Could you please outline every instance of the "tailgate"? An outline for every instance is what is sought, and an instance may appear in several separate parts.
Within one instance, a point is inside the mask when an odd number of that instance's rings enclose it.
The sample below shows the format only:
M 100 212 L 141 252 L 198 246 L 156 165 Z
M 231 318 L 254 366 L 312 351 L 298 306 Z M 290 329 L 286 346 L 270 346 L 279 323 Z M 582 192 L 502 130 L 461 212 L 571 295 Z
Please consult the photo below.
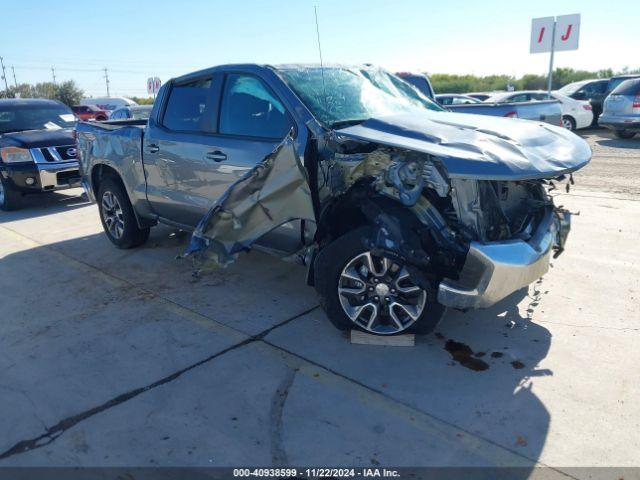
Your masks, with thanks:
M 615 95 L 611 94 L 613 95 L 609 95 L 605 101 L 604 111 L 609 115 L 629 115 L 633 114 L 633 103 L 635 97 L 623 95 Z

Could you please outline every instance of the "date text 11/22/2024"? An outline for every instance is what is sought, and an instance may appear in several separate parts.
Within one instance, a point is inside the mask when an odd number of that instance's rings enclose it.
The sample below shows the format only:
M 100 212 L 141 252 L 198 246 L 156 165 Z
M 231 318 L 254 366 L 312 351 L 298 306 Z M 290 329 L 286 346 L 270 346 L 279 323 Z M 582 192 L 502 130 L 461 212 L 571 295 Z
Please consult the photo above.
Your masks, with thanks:
M 365 478 L 397 478 L 401 476 L 397 470 L 382 468 L 308 468 L 299 470 L 294 468 L 264 468 L 250 469 L 233 469 L 233 477 L 280 477 L 289 478 L 293 477 L 300 478 L 356 478 L 360 477 Z

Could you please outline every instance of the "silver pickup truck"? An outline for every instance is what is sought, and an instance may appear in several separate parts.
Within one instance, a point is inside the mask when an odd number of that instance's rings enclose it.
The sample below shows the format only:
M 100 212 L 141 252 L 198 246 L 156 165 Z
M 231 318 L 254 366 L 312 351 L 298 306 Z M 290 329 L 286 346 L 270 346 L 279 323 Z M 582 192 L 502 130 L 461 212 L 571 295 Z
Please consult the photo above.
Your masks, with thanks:
M 570 214 L 554 205 L 546 190 L 550 180 L 561 181 L 589 162 L 592 151 L 582 139 L 563 129 L 545 123 L 446 112 L 394 76 L 381 70 L 343 67 L 232 65 L 211 68 L 171 80 L 162 87 L 146 126 L 83 123 L 77 127 L 83 186 L 96 202 L 107 237 L 121 249 L 144 244 L 151 226 L 161 222 L 194 232 L 186 254 L 193 255 L 200 265 L 227 266 L 241 253 L 255 247 L 308 265 L 308 283 L 314 285 L 329 319 L 340 329 L 360 329 L 374 334 L 389 335 L 409 331 L 421 333 L 432 331 L 447 306 L 462 309 L 488 307 L 540 277 L 549 269 L 549 257 L 562 251 L 569 228 Z

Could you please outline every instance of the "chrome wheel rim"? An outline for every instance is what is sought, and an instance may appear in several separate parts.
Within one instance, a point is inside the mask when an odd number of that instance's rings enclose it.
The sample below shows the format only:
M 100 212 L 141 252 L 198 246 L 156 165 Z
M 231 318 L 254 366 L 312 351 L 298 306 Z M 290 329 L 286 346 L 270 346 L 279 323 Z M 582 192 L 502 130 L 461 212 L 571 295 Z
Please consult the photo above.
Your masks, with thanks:
M 111 191 L 107 191 L 102 195 L 101 205 L 101 209 L 104 222 L 108 232 L 112 237 L 119 240 L 124 235 L 124 225 L 123 212 L 120 204 L 116 196 Z
M 570 120 L 566 118 L 565 118 L 562 120 L 564 128 L 569 129 L 567 130 L 572 130 L 572 124 Z
M 367 251 L 358 255 L 348 262 L 340 274 L 338 285 L 338 297 L 344 312 L 354 324 L 371 333 L 382 335 L 392 335 L 404 331 L 416 322 L 422 314 L 426 305 L 427 293 L 413 282 L 405 266 L 400 263 Z
M 5 200 L 5 196 L 4 185 L 1 180 L 0 183 L 0 204 L 4 204 Z

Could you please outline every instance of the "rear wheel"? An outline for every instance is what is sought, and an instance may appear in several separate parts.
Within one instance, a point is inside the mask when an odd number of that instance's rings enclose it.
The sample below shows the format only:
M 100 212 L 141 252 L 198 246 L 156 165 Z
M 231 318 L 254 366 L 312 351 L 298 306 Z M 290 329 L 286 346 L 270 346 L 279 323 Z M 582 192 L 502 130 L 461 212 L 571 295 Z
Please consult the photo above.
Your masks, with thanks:
M 366 226 L 346 234 L 325 247 L 316 258 L 315 269 L 315 282 L 322 306 L 333 324 L 341 330 L 358 329 L 375 335 L 390 335 L 404 333 L 430 333 L 436 326 L 444 314 L 445 307 L 437 303 L 435 287 L 424 288 L 414 283 L 405 264 L 401 261 L 374 254 L 363 244 L 363 239 L 368 237 L 372 231 Z
M 562 120 L 563 127 L 573 132 L 576 128 L 576 123 L 574 119 L 572 117 L 568 116 L 564 116 L 563 115 Z
M 126 249 L 135 247 L 144 244 L 149 236 L 150 228 L 139 228 L 134 212 L 128 197 L 121 183 L 113 178 L 106 178 L 100 185 L 98 198 L 97 198 L 100 217 L 105 233 L 111 242 L 119 248 Z
M 621 139 L 629 139 L 633 138 L 636 134 L 637 133 L 632 131 L 626 130 L 615 130 L 614 133 L 615 136 Z
M 6 180 L 0 175 L 0 209 L 5 211 L 9 211 L 14 210 L 19 208 L 21 203 L 22 198 L 22 194 L 18 191 Z

